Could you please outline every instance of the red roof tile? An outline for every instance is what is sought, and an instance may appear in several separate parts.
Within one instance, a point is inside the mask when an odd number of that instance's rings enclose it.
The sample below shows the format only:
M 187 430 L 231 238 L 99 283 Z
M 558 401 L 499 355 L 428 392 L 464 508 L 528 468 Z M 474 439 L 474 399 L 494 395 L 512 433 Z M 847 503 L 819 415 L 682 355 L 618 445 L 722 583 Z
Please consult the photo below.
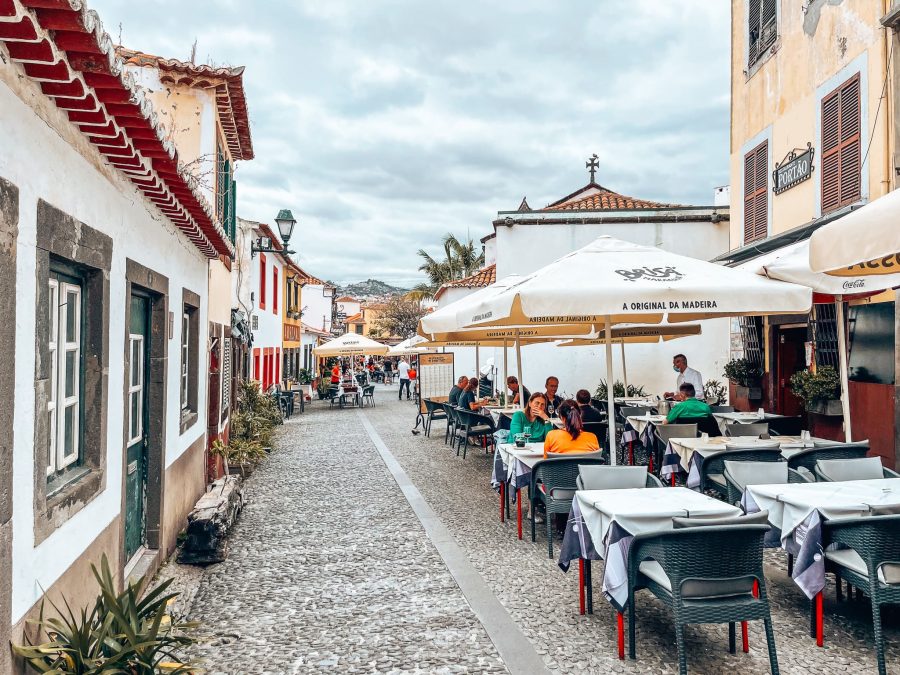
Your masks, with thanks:
M 0 0 L 0 37 L 13 61 L 19 62 L 26 76 L 39 84 L 42 90 L 112 165 L 123 174 L 183 232 L 202 253 L 211 258 L 233 255 L 233 247 L 200 190 L 197 180 L 180 164 L 177 152 L 157 118 L 151 104 L 117 55 L 96 13 L 87 9 L 82 0 Z
M 354 298 L 345 295 L 340 297 L 336 299 L 336 302 L 360 302 Z
M 467 277 L 449 282 L 442 285 L 434 295 L 435 301 L 442 295 L 444 291 L 450 288 L 475 288 L 486 287 L 496 282 L 496 264 L 492 264 Z
M 128 49 L 118 45 L 115 52 L 127 64 L 158 69 L 161 73 L 160 81 L 166 84 L 175 84 L 204 89 L 215 89 L 216 100 L 221 126 L 232 155 L 236 160 L 250 160 L 254 157 L 247 104 L 242 79 L 244 67 L 216 67 L 208 65 L 197 65 Z
M 595 183 L 591 183 L 583 188 L 547 206 L 544 210 L 558 211 L 565 210 L 587 210 L 591 211 L 604 210 L 651 209 L 672 207 L 678 205 L 657 202 L 635 198 L 619 194 Z M 591 189 L 597 190 L 592 195 L 578 196 Z

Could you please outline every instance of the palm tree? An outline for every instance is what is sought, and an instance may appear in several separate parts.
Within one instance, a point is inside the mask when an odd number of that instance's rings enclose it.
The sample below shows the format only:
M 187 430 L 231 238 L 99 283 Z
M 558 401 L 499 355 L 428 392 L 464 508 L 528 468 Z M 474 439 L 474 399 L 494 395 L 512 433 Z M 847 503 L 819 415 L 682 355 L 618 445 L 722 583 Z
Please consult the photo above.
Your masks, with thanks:
M 476 253 L 475 244 L 471 238 L 464 243 L 458 240 L 452 233 L 447 233 L 441 241 L 444 252 L 445 260 L 437 260 L 422 248 L 417 253 L 424 261 L 418 269 L 426 274 L 429 282 L 418 284 L 413 290 L 419 293 L 432 295 L 445 283 L 472 275 L 484 265 L 484 253 Z

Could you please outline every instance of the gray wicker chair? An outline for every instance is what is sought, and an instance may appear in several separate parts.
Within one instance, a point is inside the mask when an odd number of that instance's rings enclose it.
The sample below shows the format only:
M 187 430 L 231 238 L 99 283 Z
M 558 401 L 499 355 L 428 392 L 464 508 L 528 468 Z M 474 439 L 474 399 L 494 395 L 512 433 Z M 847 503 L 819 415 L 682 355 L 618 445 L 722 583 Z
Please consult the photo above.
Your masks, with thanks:
M 827 482 L 840 481 L 869 480 L 887 478 L 900 478 L 900 474 L 883 466 L 879 456 L 848 459 L 818 459 L 813 470 L 817 480 Z
M 494 445 L 493 435 L 496 429 L 491 417 L 456 407 L 455 412 L 458 424 L 455 432 L 458 456 L 461 448 L 463 453 L 463 458 L 465 460 L 469 439 L 484 440 L 486 445 Z
M 712 405 L 710 407 L 712 413 L 730 413 L 735 411 L 734 406 L 724 405 Z
M 771 671 L 775 675 L 779 673 L 774 636 L 763 568 L 763 538 L 770 526 L 762 524 L 715 525 L 715 521 L 705 521 L 703 526 L 637 535 L 632 541 L 628 556 L 629 596 L 628 600 L 630 657 L 635 659 L 635 610 L 634 593 L 643 587 L 649 590 L 673 612 L 680 674 L 687 674 L 687 657 L 684 638 L 684 625 L 698 623 L 729 623 L 730 650 L 734 652 L 734 626 L 736 622 L 762 619 L 764 623 Z
M 701 457 L 701 462 L 698 468 L 700 476 L 700 491 L 711 490 L 723 499 L 730 499 L 726 480 L 724 476 L 725 461 L 744 462 L 750 461 L 757 462 L 777 462 L 782 461 L 780 448 L 776 447 L 767 448 L 752 447 L 744 448 L 731 448 L 710 454 L 705 457 Z
M 757 422 L 745 424 L 734 422 L 725 425 L 725 436 L 732 437 L 737 437 L 741 436 L 748 437 L 752 436 L 757 438 L 761 436 L 769 433 L 769 422 Z
M 532 468 L 529 496 L 531 504 L 531 534 L 532 542 L 536 541 L 535 507 L 539 502 L 545 505 L 548 552 L 548 556 L 553 559 L 552 513 L 570 513 L 572 500 L 576 491 L 580 465 L 603 464 L 602 453 L 598 451 L 593 453 L 577 454 L 571 453 L 539 461 Z
M 817 461 L 831 459 L 852 459 L 866 456 L 869 449 L 868 440 L 860 443 L 822 445 L 795 453 L 788 458 L 789 466 L 794 469 L 805 468 L 813 473 Z
M 426 408 L 427 414 L 425 422 L 425 433 L 426 437 L 430 437 L 431 425 L 434 420 L 447 420 L 448 416 L 441 403 L 425 398 L 423 402 Z
M 644 466 L 635 466 L 579 465 L 576 486 L 578 490 L 596 490 L 634 488 L 662 488 L 662 484 L 656 476 L 647 472 Z
M 771 435 L 786 436 L 799 436 L 804 428 L 806 420 L 801 416 L 791 416 L 772 419 L 769 423 L 769 432 Z
M 372 407 L 375 407 L 375 400 L 374 396 L 375 386 L 374 384 L 370 385 L 362 387 L 362 403 L 365 407 L 367 401 L 370 402 Z
M 725 458 L 723 474 L 726 482 L 728 503 L 735 504 L 740 502 L 744 491 L 748 485 L 800 483 L 813 482 L 796 471 L 789 468 L 787 462 L 777 461 L 736 461 Z
M 448 402 L 443 402 L 441 405 L 447 419 L 447 425 L 445 431 L 445 445 L 449 443 L 451 439 L 455 439 L 455 430 L 457 423 L 454 406 Z
M 857 518 L 825 520 L 823 530 L 823 544 L 839 543 L 850 548 L 825 552 L 827 571 L 870 594 L 877 662 L 879 675 L 886 675 L 886 670 L 881 615 L 881 606 L 885 604 L 900 604 L 900 537 L 896 536 L 900 528 L 900 515 L 873 515 Z
M 662 467 L 662 457 L 669 440 L 672 438 L 695 438 L 698 434 L 698 428 L 697 424 L 678 423 L 674 424 L 656 425 L 654 435 L 656 444 L 656 448 L 652 449 L 653 454 L 656 458 L 655 463 L 656 472 Z

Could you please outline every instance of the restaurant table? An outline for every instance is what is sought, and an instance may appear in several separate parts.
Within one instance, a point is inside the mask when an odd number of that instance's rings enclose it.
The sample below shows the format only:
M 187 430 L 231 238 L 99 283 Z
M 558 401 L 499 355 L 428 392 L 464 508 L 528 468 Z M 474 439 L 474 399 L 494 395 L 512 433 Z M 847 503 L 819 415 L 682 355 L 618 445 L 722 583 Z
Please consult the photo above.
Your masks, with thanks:
M 613 402 L 617 405 L 620 405 L 632 407 L 645 407 L 649 408 L 656 407 L 659 401 L 648 398 L 639 398 L 615 397 Z
M 654 438 L 655 426 L 663 423 L 666 419 L 666 415 L 653 415 L 648 412 L 643 415 L 627 417 L 622 436 L 622 443 L 627 445 L 629 453 L 629 464 L 633 465 L 634 442 L 639 440 L 645 448 L 653 448 Z
M 602 588 L 608 600 L 621 612 L 627 603 L 628 595 L 627 560 L 628 550 L 635 535 L 672 529 L 672 517 L 691 517 L 708 518 L 741 515 L 738 508 L 689 489 L 676 487 L 667 489 L 641 488 L 601 490 L 581 490 L 576 492 L 567 524 L 558 565 L 564 572 L 568 571 L 571 561 L 577 559 L 585 570 L 582 576 L 588 584 L 588 606 L 590 611 L 589 560 L 606 560 Z M 595 542 L 602 544 L 598 550 Z M 582 607 L 584 588 L 582 584 Z
M 349 399 L 352 404 L 359 407 L 361 403 L 361 388 L 356 386 L 348 386 L 340 385 L 338 389 L 339 406 L 343 408 L 346 400 Z
M 517 537 L 522 540 L 522 510 L 520 492 L 521 488 L 530 486 L 532 468 L 537 462 L 544 459 L 544 443 L 527 443 L 524 448 L 517 448 L 514 443 L 498 444 L 495 454 L 491 483 L 495 489 L 499 489 L 500 499 L 500 521 L 504 522 L 508 501 L 509 493 L 511 489 L 517 509 Z
M 854 481 L 759 485 L 746 487 L 742 503 L 748 513 L 768 509 L 768 519 L 779 539 L 775 542 L 771 537 L 767 543 L 781 544 L 784 549 L 796 557 L 792 577 L 809 599 L 815 598 L 825 588 L 825 558 L 823 554 L 822 521 L 834 518 L 868 516 L 871 512 L 871 507 L 900 506 L 900 479 L 876 479 Z
M 783 415 L 765 412 L 763 418 L 756 412 L 726 412 L 724 413 L 712 413 L 717 422 L 722 434 L 726 434 L 726 426 L 728 423 L 749 424 L 785 418 Z
M 491 416 L 497 429 L 504 429 L 508 430 L 510 425 L 510 419 L 516 411 L 521 410 L 521 407 L 504 407 L 487 405 L 483 407 Z

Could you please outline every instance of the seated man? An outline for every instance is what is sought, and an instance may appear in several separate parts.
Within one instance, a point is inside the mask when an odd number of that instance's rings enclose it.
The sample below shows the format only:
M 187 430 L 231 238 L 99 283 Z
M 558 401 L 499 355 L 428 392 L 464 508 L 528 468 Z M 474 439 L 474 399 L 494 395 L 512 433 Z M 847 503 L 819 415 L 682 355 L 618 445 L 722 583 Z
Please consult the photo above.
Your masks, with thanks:
M 465 390 L 468 384 L 468 377 L 463 375 L 459 377 L 457 382 L 450 391 L 449 396 L 449 403 L 454 407 L 458 406 L 459 400 L 460 397 Z
M 670 423 L 679 422 L 688 423 L 693 420 L 707 417 L 711 415 L 711 408 L 704 400 L 695 398 L 696 393 L 693 384 L 686 382 L 680 386 L 679 391 L 683 398 L 681 402 L 672 407 L 667 416 L 666 423 Z
M 545 382 L 545 395 L 547 399 L 547 411 L 550 416 L 555 416 L 563 400 L 557 393 L 559 385 L 559 381 L 557 377 L 553 376 L 549 376 Z
M 581 389 L 576 394 L 575 400 L 579 405 L 583 423 L 600 423 L 606 420 L 599 411 L 591 403 L 591 396 L 589 390 Z
M 531 400 L 531 393 L 525 387 L 521 387 L 516 376 L 509 376 L 507 379 L 507 384 L 508 388 L 512 394 L 511 404 L 520 404 L 523 406 Z
M 475 412 L 479 411 L 483 403 L 478 397 L 478 390 L 479 382 L 477 376 L 469 378 L 464 392 L 459 397 L 457 407 Z

